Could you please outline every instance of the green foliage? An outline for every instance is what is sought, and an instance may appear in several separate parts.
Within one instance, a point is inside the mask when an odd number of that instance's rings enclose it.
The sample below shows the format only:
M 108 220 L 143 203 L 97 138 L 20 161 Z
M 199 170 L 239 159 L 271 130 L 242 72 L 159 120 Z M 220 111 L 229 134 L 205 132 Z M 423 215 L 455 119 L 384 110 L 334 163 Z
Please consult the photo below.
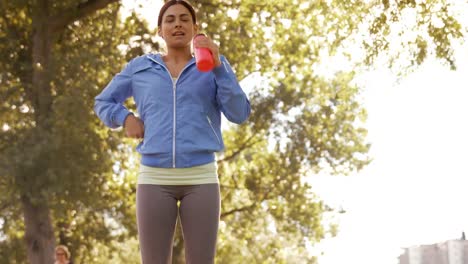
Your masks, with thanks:
M 452 69 L 456 69 L 456 64 L 453 52 L 453 43 L 463 38 L 467 31 L 466 25 L 462 26 L 458 20 L 457 14 L 460 9 L 466 9 L 467 5 L 466 1 L 442 1 L 438 0 L 420 1 L 409 0 L 407 1 L 394 1 L 382 0 L 381 4 L 377 1 L 370 9 L 371 13 L 377 14 L 374 17 L 370 16 L 366 21 L 371 25 L 369 39 L 362 41 L 367 50 L 366 63 L 373 63 L 381 52 L 389 50 L 390 65 L 403 69 L 416 65 L 420 65 L 427 57 L 432 56 L 438 58 Z M 391 43 L 391 39 L 399 38 L 400 43 Z
M 364 1 L 250 1 L 211 0 L 207 1 L 195 1 L 203 31 L 219 42 L 221 51 L 226 55 L 241 79 L 254 73 L 251 79 L 258 81 L 250 96 L 254 112 L 246 125 L 229 130 L 225 135 L 227 150 L 220 158 L 219 164 L 223 198 L 222 219 L 225 225 L 221 232 L 221 247 L 218 259 L 222 263 L 310 263 L 314 261 L 306 249 L 305 240 L 312 246 L 326 236 L 336 234 L 336 225 L 323 220 L 323 215 L 331 209 L 317 198 L 311 199 L 309 192 L 311 188 L 304 183 L 304 177 L 311 173 L 322 171 L 338 174 L 345 174 L 362 168 L 370 161 L 367 153 L 370 146 L 365 141 L 367 132 L 363 125 L 367 116 L 359 100 L 359 88 L 353 84 L 354 72 L 337 71 L 331 75 L 323 75 L 324 59 L 342 54 L 354 60 L 359 59 L 370 65 L 380 53 L 390 53 L 390 62 L 400 54 L 387 44 L 395 40 L 405 45 L 409 42 L 403 38 L 393 38 L 395 26 L 400 25 L 400 14 L 409 8 L 418 9 L 417 26 L 411 29 L 421 39 L 416 47 L 410 45 L 408 58 L 419 64 L 432 55 L 447 61 L 452 65 L 452 43 L 462 37 L 462 30 L 457 21 L 449 16 L 450 5 L 442 1 L 431 1 L 430 5 L 440 5 L 440 10 L 420 8 L 425 3 Z M 432 17 L 443 17 L 444 27 L 434 30 L 431 21 Z M 364 43 L 363 48 L 366 55 L 361 58 L 355 55 L 357 45 L 360 41 Z M 298 251 L 286 250 L 288 246 L 296 247 Z M 292 256 L 300 257 L 296 262 L 291 260 Z M 328 71 L 338 68 L 332 64 Z M 432 54 L 431 50 L 441 50 Z
M 26 258 L 26 251 L 23 239 L 24 239 L 24 225 L 22 221 L 20 221 L 19 217 L 21 214 L 19 207 L 20 206 L 14 207 L 12 205 L 10 210 L 2 210 L 1 215 L 0 225 L 2 228 L 0 231 L 0 263 L 22 264 Z
M 122 67 L 127 60 L 119 47 L 126 48 L 132 36 L 154 34 L 147 30 L 146 24 L 134 15 L 121 23 L 118 14 L 119 5 L 114 4 L 61 28 L 54 37 L 49 64 L 50 79 L 48 96 L 52 97 L 46 119 L 46 129 L 39 129 L 34 94 L 35 84 L 31 82 L 33 68 L 31 55 L 32 43 L 31 17 L 36 7 L 34 2 L 8 3 L 9 9 L 2 8 L 0 38 L 9 39 L 0 43 L 0 54 L 11 59 L 0 63 L 1 80 L 0 93 L 0 115 L 1 125 L 8 129 L 0 130 L 0 171 L 1 181 L 0 188 L 2 195 L 0 200 L 1 218 L 6 221 L 1 227 L 0 247 L 7 249 L 13 247 L 17 250 L 0 250 L 0 259 L 17 259 L 18 263 L 24 263 L 26 252 L 22 245 L 24 237 L 19 197 L 26 196 L 36 203 L 46 203 L 51 211 L 57 242 L 70 246 L 75 262 L 93 263 L 93 250 L 96 246 L 103 245 L 110 250 L 117 248 L 107 241 L 121 241 L 136 235 L 134 198 L 136 181 L 135 174 L 127 172 L 134 165 L 127 162 L 129 149 L 122 147 L 122 134 L 104 128 L 93 112 L 94 97 Z M 75 6 L 74 1 L 64 1 L 50 9 L 52 13 Z M 124 53 L 133 56 L 141 53 L 141 49 L 136 50 L 130 48 Z M 145 44 L 143 39 L 136 44 Z
M 323 52 L 334 53 L 339 47 L 339 39 L 351 34 L 351 30 L 341 26 L 358 18 L 345 16 L 342 10 L 330 12 L 333 7 L 320 2 L 300 5 L 291 5 L 289 1 L 278 1 L 259 4 L 254 1 L 245 1 L 229 4 L 222 1 L 211 1 L 211 5 L 200 3 L 201 21 L 207 22 L 203 30 L 218 40 L 222 51 L 229 59 L 240 76 L 246 76 L 254 72 L 259 72 L 263 82 L 255 87 L 250 97 L 253 108 L 253 114 L 246 125 L 231 130 L 224 135 L 227 147 L 219 162 L 223 197 L 222 219 L 226 226 L 221 232 L 221 245 L 218 260 L 222 263 L 314 263 L 314 258 L 306 249 L 306 241 L 312 245 L 324 238 L 329 229 L 323 219 L 323 213 L 330 210 L 319 198 L 311 199 L 309 194 L 310 186 L 304 183 L 304 177 L 311 172 L 330 168 L 337 173 L 344 173 L 361 168 L 369 161 L 366 156 L 369 146 L 364 143 L 366 132 L 362 127 L 366 114 L 357 100 L 358 89 L 351 84 L 353 74 L 337 73 L 333 78 L 325 78 L 315 73 Z M 236 20 L 224 16 L 230 8 L 240 10 Z M 336 30 L 336 39 L 320 38 Z M 336 24 L 326 20 L 344 19 Z M 327 23 L 319 23 L 321 15 Z

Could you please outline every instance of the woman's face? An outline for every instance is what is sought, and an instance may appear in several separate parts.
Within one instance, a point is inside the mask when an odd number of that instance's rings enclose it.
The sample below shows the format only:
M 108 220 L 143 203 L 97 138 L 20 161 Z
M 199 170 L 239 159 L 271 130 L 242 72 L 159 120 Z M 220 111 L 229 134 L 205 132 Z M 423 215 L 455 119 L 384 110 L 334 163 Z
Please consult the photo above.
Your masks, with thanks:
M 63 250 L 59 249 L 55 252 L 55 258 L 57 262 L 62 263 L 66 263 L 67 261 L 66 253 Z
M 186 7 L 181 4 L 176 4 L 169 7 L 163 15 L 161 26 L 158 30 L 159 35 L 164 39 L 168 48 L 181 48 L 189 46 L 194 35 L 196 34 L 198 27 L 196 24 L 193 24 L 192 17 L 189 11 Z

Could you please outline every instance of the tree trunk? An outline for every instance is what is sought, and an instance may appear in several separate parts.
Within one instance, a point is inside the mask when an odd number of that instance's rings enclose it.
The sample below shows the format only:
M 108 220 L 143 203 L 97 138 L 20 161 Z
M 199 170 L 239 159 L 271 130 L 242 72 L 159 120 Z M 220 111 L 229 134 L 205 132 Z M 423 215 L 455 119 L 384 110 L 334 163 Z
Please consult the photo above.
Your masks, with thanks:
M 42 0 L 34 10 L 32 24 L 33 29 L 32 42 L 32 70 L 32 84 L 30 94 L 32 97 L 32 103 L 34 110 L 36 124 L 36 128 L 41 132 L 48 129 L 48 125 L 46 121 L 52 104 L 52 98 L 50 82 L 50 61 L 53 38 L 53 34 L 48 15 L 48 1 Z
M 26 230 L 25 238 L 28 258 L 30 264 L 50 264 L 54 263 L 54 253 L 55 239 L 48 205 L 44 203 L 34 203 L 29 197 L 23 196 L 22 200 L 24 219 Z
M 44 177 L 47 170 L 47 163 L 43 160 L 48 158 L 41 153 L 43 150 L 36 148 L 24 151 L 30 151 L 32 165 L 36 170 L 33 176 L 30 170 L 25 176 L 27 188 L 23 188 L 22 200 L 25 228 L 25 239 L 28 259 L 30 264 L 49 264 L 54 263 L 54 257 L 55 237 L 49 209 L 47 201 L 41 194 L 43 187 L 40 180 L 36 182 L 35 177 Z M 36 124 L 34 128 L 37 138 L 34 143 L 44 146 L 48 145 L 46 136 L 49 129 L 48 118 L 52 103 L 52 97 L 50 83 L 50 61 L 53 36 L 49 20 L 49 2 L 46 0 L 38 0 L 33 10 L 32 25 L 32 81 L 31 89 L 28 94 L 32 104 L 34 112 Z
M 28 258 L 30 264 L 54 264 L 54 248 L 56 243 L 49 204 L 41 192 L 47 187 L 47 176 L 48 158 L 44 151 L 43 147 L 31 147 L 35 146 L 46 146 L 50 143 L 46 140 L 50 134 L 50 127 L 51 123 L 50 114 L 53 103 L 53 96 L 51 86 L 52 66 L 52 48 L 57 36 L 66 29 L 66 26 L 76 20 L 92 14 L 110 4 L 119 0 L 91 0 L 77 4 L 71 4 L 69 9 L 52 17 L 50 11 L 53 6 L 53 1 L 47 0 L 34 0 L 32 4 L 32 65 L 31 84 L 26 91 L 26 95 L 31 104 L 35 119 L 34 136 L 31 140 L 30 148 L 24 150 L 27 155 L 27 161 L 32 163 L 33 173 L 26 173 L 22 175 L 16 175 L 18 179 L 21 178 L 24 185 L 21 192 L 25 227 L 25 238 Z

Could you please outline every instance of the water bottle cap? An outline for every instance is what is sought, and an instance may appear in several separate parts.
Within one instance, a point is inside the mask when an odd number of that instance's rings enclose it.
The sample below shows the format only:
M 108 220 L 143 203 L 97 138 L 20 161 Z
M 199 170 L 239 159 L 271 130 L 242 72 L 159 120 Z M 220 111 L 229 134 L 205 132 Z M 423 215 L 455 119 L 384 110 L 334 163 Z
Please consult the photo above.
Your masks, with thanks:
M 197 34 L 193 37 L 193 41 L 195 41 L 197 37 L 203 36 L 204 38 L 206 35 L 202 33 L 199 33 Z

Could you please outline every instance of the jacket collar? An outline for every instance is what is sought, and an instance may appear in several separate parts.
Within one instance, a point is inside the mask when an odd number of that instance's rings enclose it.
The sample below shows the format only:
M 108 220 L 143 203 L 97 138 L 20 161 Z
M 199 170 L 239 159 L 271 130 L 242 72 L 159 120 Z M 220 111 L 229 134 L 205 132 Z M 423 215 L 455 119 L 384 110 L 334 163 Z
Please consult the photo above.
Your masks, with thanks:
M 153 61 L 155 61 L 163 65 L 165 65 L 165 63 L 162 58 L 162 55 L 159 53 L 155 54 L 151 53 L 146 55 L 146 59 Z M 195 59 L 193 56 L 192 58 L 187 64 L 187 66 L 192 64 L 195 63 Z

